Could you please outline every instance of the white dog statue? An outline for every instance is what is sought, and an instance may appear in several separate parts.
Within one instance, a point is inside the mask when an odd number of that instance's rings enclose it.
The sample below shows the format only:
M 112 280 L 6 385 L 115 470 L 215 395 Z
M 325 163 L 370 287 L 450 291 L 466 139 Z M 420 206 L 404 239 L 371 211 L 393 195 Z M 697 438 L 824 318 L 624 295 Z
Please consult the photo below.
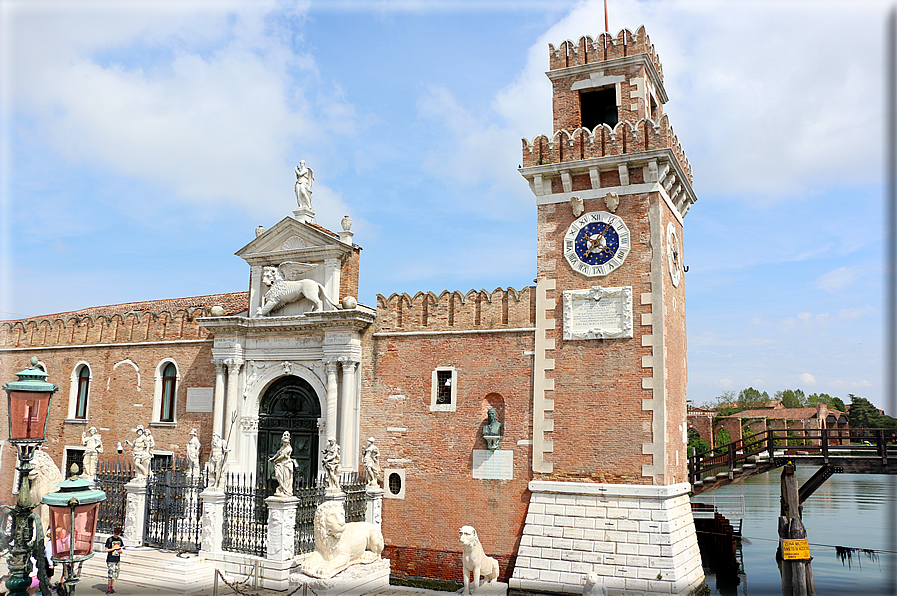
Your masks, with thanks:
M 473 576 L 473 591 L 481 586 L 480 577 L 482 576 L 486 582 L 492 583 L 498 578 L 499 568 L 497 560 L 486 555 L 474 528 L 470 526 L 462 526 L 459 531 L 459 541 L 463 548 L 462 559 L 464 579 L 463 584 L 463 594 L 470 594 L 471 590 L 469 585 L 471 572 Z

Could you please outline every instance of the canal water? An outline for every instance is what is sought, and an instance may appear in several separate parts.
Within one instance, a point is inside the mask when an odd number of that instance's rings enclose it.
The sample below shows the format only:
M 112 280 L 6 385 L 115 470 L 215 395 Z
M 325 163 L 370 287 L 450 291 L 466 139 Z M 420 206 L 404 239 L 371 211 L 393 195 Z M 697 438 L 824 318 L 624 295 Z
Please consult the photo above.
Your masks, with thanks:
M 827 596 L 897 594 L 897 560 L 895 540 L 895 509 L 897 505 L 897 475 L 834 474 L 804 503 L 802 519 L 807 529 L 816 589 L 819 596 Z M 720 496 L 744 495 L 746 509 L 742 532 L 744 538 L 740 553 L 743 573 L 739 577 L 736 585 L 728 584 L 705 567 L 707 584 L 715 596 L 761 596 L 781 594 L 781 580 L 775 556 L 778 543 L 777 522 L 780 506 L 780 469 L 705 493 Z M 849 561 L 840 559 L 835 546 L 875 551 L 874 555 L 854 551 Z M 796 471 L 800 486 L 815 472 L 816 468 L 805 467 Z

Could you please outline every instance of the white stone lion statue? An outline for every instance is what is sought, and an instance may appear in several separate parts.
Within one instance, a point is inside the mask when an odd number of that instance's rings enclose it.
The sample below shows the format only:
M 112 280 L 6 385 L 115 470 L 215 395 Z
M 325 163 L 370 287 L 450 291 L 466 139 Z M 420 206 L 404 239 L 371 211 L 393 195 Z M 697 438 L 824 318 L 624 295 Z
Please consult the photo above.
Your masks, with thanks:
M 264 294 L 262 306 L 256 316 L 260 317 L 266 316 L 272 311 L 297 301 L 303 297 L 314 303 L 313 312 L 324 310 L 325 303 L 332 310 L 339 307 L 332 301 L 321 284 L 311 279 L 289 279 L 313 269 L 315 265 L 303 263 L 286 262 L 277 267 L 264 267 L 262 281 L 269 289 Z
M 32 462 L 33 469 L 29 474 L 31 503 L 38 504 L 46 494 L 58 490 L 57 485 L 65 479 L 59 468 L 48 454 L 39 448 L 34 451 Z M 45 505 L 39 505 L 38 510 L 45 530 L 49 528 L 49 508 Z
M 463 549 L 462 557 L 463 573 L 463 594 L 470 594 L 470 578 L 471 572 L 473 577 L 473 591 L 481 586 L 480 577 L 484 578 L 485 582 L 493 583 L 497 579 L 499 572 L 499 567 L 496 559 L 486 556 L 475 529 L 470 526 L 462 526 L 459 531 L 459 540 Z
M 353 565 L 370 563 L 379 560 L 384 547 L 384 540 L 380 529 L 377 525 L 365 522 L 346 523 L 343 503 L 337 499 L 323 502 L 316 510 L 314 521 L 315 551 L 308 556 L 302 565 L 302 572 L 309 576 L 325 579 L 333 576 Z

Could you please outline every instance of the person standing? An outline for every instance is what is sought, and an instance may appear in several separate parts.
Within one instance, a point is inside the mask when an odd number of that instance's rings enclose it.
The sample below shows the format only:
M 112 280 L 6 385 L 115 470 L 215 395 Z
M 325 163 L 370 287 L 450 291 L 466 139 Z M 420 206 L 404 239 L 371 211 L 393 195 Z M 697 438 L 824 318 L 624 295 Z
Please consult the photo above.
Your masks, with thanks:
M 107 552 L 107 565 L 108 585 L 106 594 L 115 594 L 114 586 L 114 581 L 119 578 L 120 568 L 120 560 L 122 551 L 124 547 L 122 538 L 119 536 L 122 530 L 121 526 L 114 526 L 113 535 L 106 540 L 105 547 L 105 552 Z

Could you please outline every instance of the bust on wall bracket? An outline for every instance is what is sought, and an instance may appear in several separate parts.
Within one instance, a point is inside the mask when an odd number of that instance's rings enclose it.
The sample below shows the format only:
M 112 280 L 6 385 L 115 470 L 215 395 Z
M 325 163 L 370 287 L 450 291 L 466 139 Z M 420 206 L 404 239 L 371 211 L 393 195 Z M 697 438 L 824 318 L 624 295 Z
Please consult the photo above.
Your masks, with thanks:
M 622 265 L 631 248 L 631 235 L 628 228 L 620 217 L 604 211 L 585 213 L 570 225 L 564 237 L 564 255 L 571 267 L 577 272 L 590 277 L 607 275 Z

